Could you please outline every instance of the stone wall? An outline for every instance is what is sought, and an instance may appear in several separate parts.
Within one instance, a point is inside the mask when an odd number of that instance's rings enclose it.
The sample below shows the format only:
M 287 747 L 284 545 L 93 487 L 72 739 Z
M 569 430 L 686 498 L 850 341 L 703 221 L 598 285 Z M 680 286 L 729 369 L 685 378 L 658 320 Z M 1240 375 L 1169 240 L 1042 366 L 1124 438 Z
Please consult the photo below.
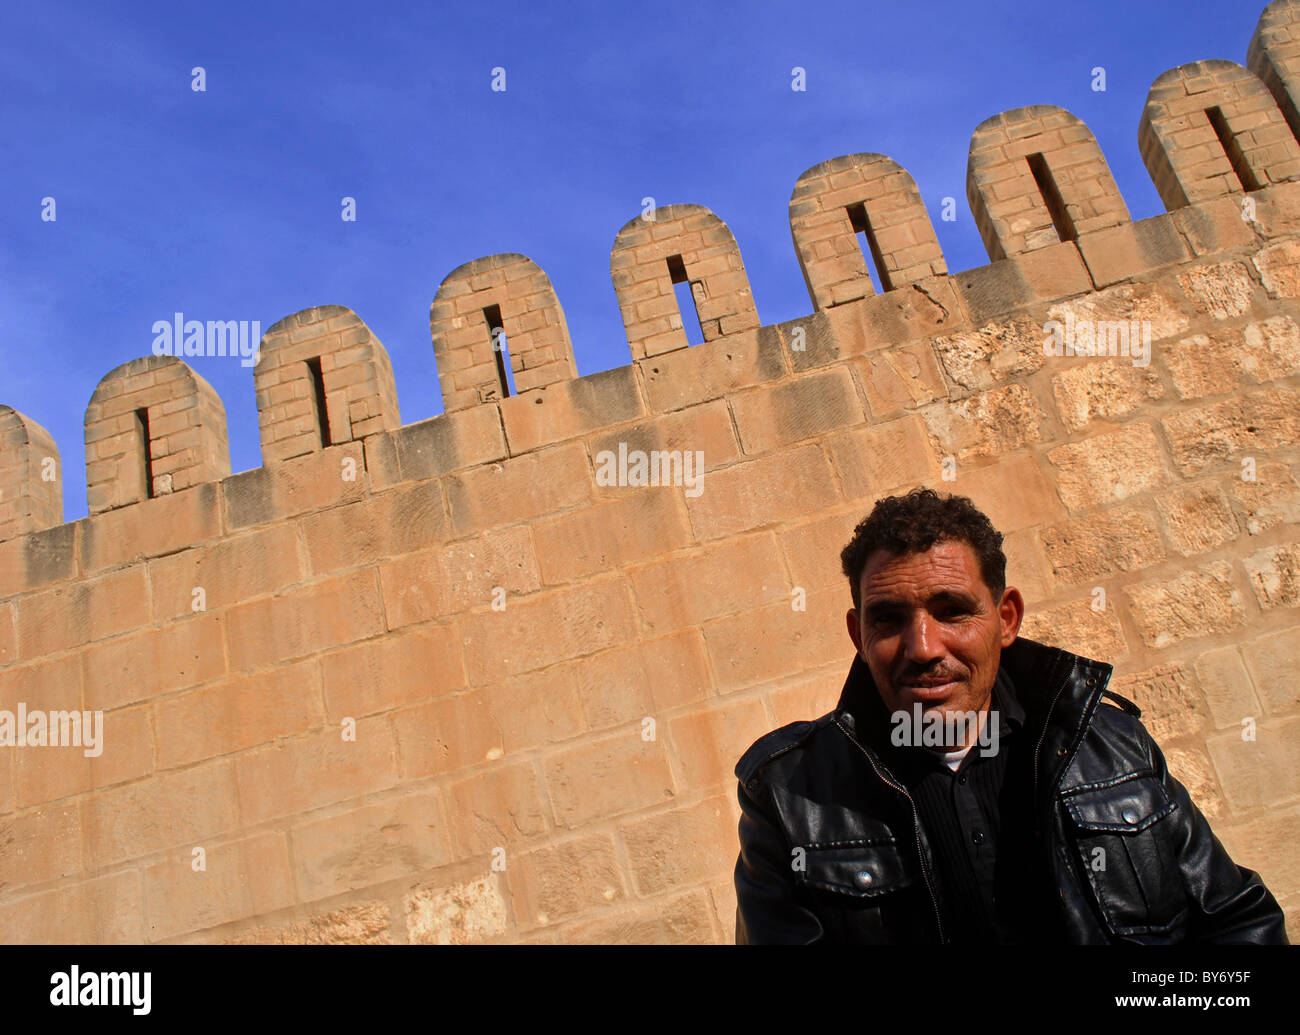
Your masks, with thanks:
M 1133 223 L 1090 130 L 1070 113 L 1043 105 L 1002 113 L 977 127 L 970 148 L 968 197 L 993 263 L 950 275 L 912 177 L 882 154 L 823 160 L 797 180 L 789 220 L 814 312 L 784 325 L 759 326 L 736 240 L 719 217 L 696 205 L 656 210 L 619 231 L 610 264 L 633 362 L 577 378 L 565 318 L 545 273 L 522 255 L 489 256 L 458 268 L 438 289 L 430 320 L 446 413 L 403 427 L 386 351 L 357 315 L 337 305 L 295 313 L 267 332 L 255 373 L 265 466 L 231 475 L 220 398 L 180 359 L 146 356 L 107 375 L 85 413 L 90 517 L 63 524 L 58 449 L 36 422 L 0 406 L 0 709 L 103 711 L 103 753 L 72 747 L 9 747 L 0 754 L 0 937 L 9 942 L 728 942 L 734 937 L 735 759 L 762 732 L 833 708 L 851 657 L 838 552 L 876 497 L 921 484 L 972 495 L 1007 535 L 1011 579 L 1030 604 L 1025 634 L 1116 664 L 1115 688 L 1130 697 L 1236 860 L 1260 871 L 1300 931 L 1300 638 L 1300 125 L 1300 1 L 1279 0 L 1264 11 L 1245 67 L 1212 60 L 1171 69 L 1151 87 L 1138 142 L 1169 213 Z M 703 454 L 700 483 L 612 486 L 604 473 L 621 450 Z M 1120 355 L 1048 355 L 1052 327 L 1076 345 L 1099 333 Z M 673 284 L 689 282 L 705 343 L 688 348 Z

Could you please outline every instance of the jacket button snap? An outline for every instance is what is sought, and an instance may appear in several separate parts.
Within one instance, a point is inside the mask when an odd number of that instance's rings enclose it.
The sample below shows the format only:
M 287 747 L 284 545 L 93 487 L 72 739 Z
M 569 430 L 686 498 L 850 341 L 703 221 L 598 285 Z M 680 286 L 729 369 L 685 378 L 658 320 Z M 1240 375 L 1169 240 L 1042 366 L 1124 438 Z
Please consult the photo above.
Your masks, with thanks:
M 870 886 L 873 880 L 872 875 L 868 870 L 861 870 L 856 874 L 855 878 L 858 885 L 864 887 Z
M 1136 810 L 1131 807 L 1125 807 L 1121 814 L 1125 822 L 1131 825 L 1136 824 L 1139 818 Z
M 985 841 L 985 836 L 983 832 L 977 830 L 972 833 L 972 842 L 976 845 L 980 845 Z

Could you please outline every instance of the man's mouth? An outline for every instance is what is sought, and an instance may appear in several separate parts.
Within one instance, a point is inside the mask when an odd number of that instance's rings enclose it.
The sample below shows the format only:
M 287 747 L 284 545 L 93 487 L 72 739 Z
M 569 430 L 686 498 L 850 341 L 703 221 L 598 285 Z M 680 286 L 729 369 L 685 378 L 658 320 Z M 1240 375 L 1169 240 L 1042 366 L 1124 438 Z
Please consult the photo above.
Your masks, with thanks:
M 930 679 L 896 684 L 898 691 L 903 694 L 907 694 L 920 701 L 939 700 L 947 698 L 958 684 L 960 680 L 936 680 Z

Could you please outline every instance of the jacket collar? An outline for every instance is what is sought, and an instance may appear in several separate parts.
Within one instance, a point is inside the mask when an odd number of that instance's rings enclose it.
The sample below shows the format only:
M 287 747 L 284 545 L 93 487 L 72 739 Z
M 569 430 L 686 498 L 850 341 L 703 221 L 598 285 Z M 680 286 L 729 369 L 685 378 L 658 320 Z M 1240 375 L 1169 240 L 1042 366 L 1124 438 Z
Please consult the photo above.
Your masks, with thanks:
M 1014 686 L 1016 698 L 1023 711 L 1024 729 L 1036 747 L 1036 772 L 1040 785 L 1051 793 L 1078 746 L 1112 672 L 1113 666 L 1020 637 L 1001 652 L 1000 665 Z M 855 654 L 836 709 L 842 722 L 861 745 L 882 754 L 888 749 L 890 717 L 868 667 L 859 654 Z

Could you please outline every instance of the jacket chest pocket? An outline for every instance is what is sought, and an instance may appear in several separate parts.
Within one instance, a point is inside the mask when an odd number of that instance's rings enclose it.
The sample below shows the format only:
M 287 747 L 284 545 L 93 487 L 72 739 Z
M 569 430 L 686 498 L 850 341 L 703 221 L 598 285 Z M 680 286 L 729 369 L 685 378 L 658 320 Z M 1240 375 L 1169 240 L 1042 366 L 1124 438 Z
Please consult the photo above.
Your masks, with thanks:
M 1151 776 L 1136 776 L 1111 786 L 1074 793 L 1063 800 L 1073 825 L 1075 846 L 1082 868 L 1109 929 L 1118 936 L 1170 933 L 1186 916 L 1186 898 L 1169 833 L 1175 821 L 1170 818 L 1176 807 L 1160 781 Z
M 927 895 L 910 857 L 890 838 L 803 845 L 802 868 L 794 870 L 799 897 L 817 914 L 830 944 L 903 944 L 924 942 L 931 934 Z
M 875 900 L 912 885 L 914 877 L 909 864 L 896 843 L 891 839 L 887 842 L 873 840 L 799 846 L 803 859 L 796 855 L 795 862 L 796 881 L 806 888 L 837 894 L 864 901 Z

